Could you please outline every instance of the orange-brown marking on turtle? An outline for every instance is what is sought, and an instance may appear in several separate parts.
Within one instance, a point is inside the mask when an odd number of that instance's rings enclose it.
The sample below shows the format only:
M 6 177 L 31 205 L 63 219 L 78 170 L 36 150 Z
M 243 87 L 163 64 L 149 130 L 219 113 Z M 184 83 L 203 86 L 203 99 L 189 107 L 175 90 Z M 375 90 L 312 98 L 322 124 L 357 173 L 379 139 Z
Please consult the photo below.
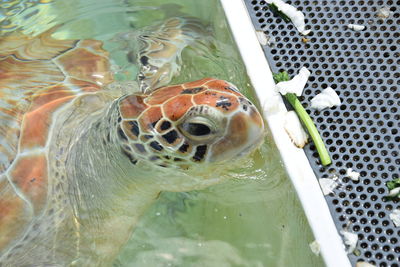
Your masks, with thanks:
M 4 179 L 0 181 L 0 245 L 0 251 L 6 247 L 11 240 L 18 240 L 18 237 L 25 232 L 25 228 L 28 224 L 30 220 L 30 213 L 25 201 L 20 198 L 15 192 L 14 188 L 9 184 L 8 180 Z
M 233 85 L 225 81 L 221 82 L 220 80 L 212 80 L 205 83 L 204 86 L 213 90 L 224 92 L 236 95 L 236 96 L 240 97 L 242 96 Z
M 263 122 L 264 123 L 262 119 L 258 114 L 259 114 L 257 110 L 254 106 L 251 106 L 250 109 L 250 117 L 251 119 L 255 124 L 261 126 L 259 127 L 263 126 Z
M 87 92 L 95 92 L 101 90 L 102 86 L 99 85 L 92 82 L 84 81 L 72 78 L 68 78 L 65 82 L 66 84 L 70 83 L 69 84 L 76 88 L 79 88 L 80 91 Z
M 17 91 L 28 90 L 32 88 L 32 86 L 37 86 L 37 90 L 38 89 L 48 86 L 54 85 L 64 80 L 64 76 L 62 72 L 58 69 L 56 65 L 50 62 L 36 61 L 22 61 L 11 56 L 9 56 L 0 60 L 0 90 L 4 90 L 6 88 L 17 88 Z
M 180 119 L 187 111 L 189 109 L 193 106 L 192 100 L 192 96 L 190 95 L 178 95 L 165 103 L 162 106 L 165 116 L 169 119 L 173 121 L 176 121 Z
M 201 87 L 186 88 L 180 92 L 182 93 L 180 94 L 187 94 L 192 95 L 197 94 L 208 89 L 207 87 L 203 86 Z
M 4 57 L 10 55 L 15 55 L 17 58 L 27 60 L 36 60 L 47 59 L 52 58 L 74 47 L 76 40 L 56 40 L 50 36 L 56 31 L 58 27 L 55 27 L 50 30 L 43 33 L 36 37 L 30 36 L 25 35 L 19 32 L 15 32 L 9 35 L 1 37 L 0 48 L 0 57 Z M 44 46 L 47 49 L 43 49 Z
M 162 134 L 170 130 L 172 126 L 172 123 L 169 121 L 165 119 L 160 120 L 157 124 L 156 127 L 156 129 L 157 133 Z
M 123 99 L 120 103 L 120 111 L 122 118 L 127 119 L 134 119 L 138 117 L 147 107 L 148 109 L 148 105 L 146 105 L 144 101 L 145 100 L 145 96 L 137 95 L 130 95 Z
M 90 49 L 90 51 L 102 57 L 108 57 L 109 55 L 109 53 L 103 49 L 103 42 L 97 40 L 89 39 L 87 40 L 80 40 L 78 44 L 78 47 L 84 47 L 88 49 Z
M 177 26 L 171 26 L 171 28 L 166 31 L 165 32 L 164 36 L 166 37 L 175 36 L 179 36 L 182 32 L 182 30 L 177 28 L 175 27 Z
M 75 95 L 74 94 L 70 88 L 63 84 L 57 84 L 59 85 L 51 86 L 41 91 L 39 95 L 35 96 L 32 101 L 32 105 L 30 109 L 30 110 L 34 110 L 41 107 L 42 106 L 53 101 L 55 101 L 62 98 Z
M 57 40 L 51 37 L 56 27 L 35 37 L 29 37 L 19 33 L 14 33 L 0 38 L 0 119 L 2 123 L 0 127 L 0 132 L 8 133 L 3 135 L 5 138 L 0 146 L 0 155 L 9 159 L 9 163 L 0 165 L 0 173 L 5 170 L 16 155 L 18 143 L 22 144 L 24 149 L 37 145 L 43 146 L 47 137 L 49 118 L 45 116 L 43 121 L 40 115 L 31 114 L 36 121 L 27 118 L 33 125 L 37 123 L 38 127 L 34 126 L 30 127 L 21 126 L 22 118 L 29 110 L 35 109 L 41 105 L 46 105 L 48 101 L 52 101 L 59 97 L 69 96 L 68 88 L 63 92 L 53 93 L 49 87 L 57 86 L 64 81 L 64 85 L 72 84 L 74 91 L 89 92 L 97 91 L 101 88 L 96 83 L 104 85 L 112 81 L 112 76 L 109 70 L 108 54 L 101 47 L 101 42 L 97 41 Z M 76 79 L 66 78 L 63 72 L 70 77 L 72 73 L 87 80 L 81 81 Z M 18 141 L 21 127 L 27 129 L 23 140 Z M 53 111 L 60 106 L 58 101 L 52 104 L 53 108 L 46 107 L 49 112 Z M 36 133 L 42 133 L 43 136 L 28 140 Z M 65 64 L 69 68 L 62 71 L 59 68 L 60 64 Z M 55 58 L 61 54 L 61 60 L 56 65 Z M 77 52 L 73 52 L 78 44 L 81 50 Z M 91 75 L 91 70 L 96 70 L 95 76 Z M 87 49 L 82 46 L 87 45 Z
M 43 207 L 46 201 L 47 197 L 47 186 L 48 182 L 47 169 L 47 161 L 45 155 L 42 153 L 38 154 L 23 156 L 18 158 L 11 172 L 12 181 L 17 188 L 30 200 L 34 208 L 35 214 L 37 215 Z
M 208 82 L 215 80 L 217 79 L 214 78 L 204 78 L 196 81 L 188 82 L 184 84 L 184 88 L 188 88 L 201 87 Z
M 109 63 L 108 58 L 95 54 L 85 48 L 76 48 L 58 57 L 55 61 L 70 75 L 75 78 L 78 79 L 96 83 L 103 85 L 110 83 L 112 79 L 111 73 L 109 71 Z
M 167 20 L 164 25 L 165 25 L 166 29 L 168 27 L 178 27 L 181 23 L 182 22 L 178 19 L 176 18 L 172 18 L 168 20 Z
M 122 124 L 122 128 L 125 134 L 132 140 L 136 141 L 138 138 L 140 132 L 138 123 L 134 120 L 130 120 L 128 121 L 123 121 Z
M 25 114 L 22 126 L 23 131 L 22 132 L 20 140 L 20 148 L 23 152 L 23 150 L 31 149 L 35 147 L 44 147 L 48 139 L 48 134 L 50 127 L 52 123 L 52 116 L 54 111 L 64 104 L 67 103 L 75 97 L 73 96 L 65 96 L 67 97 L 60 98 L 47 103 Z
M 214 145 L 213 149 L 214 153 L 213 156 L 218 156 L 225 153 L 227 151 L 229 151 L 229 147 L 233 146 L 240 147 L 244 145 L 248 135 L 248 129 L 246 121 L 247 117 L 242 114 L 236 114 L 231 120 L 230 125 L 229 125 L 225 136 L 218 142 Z
M 183 89 L 184 88 L 180 85 L 175 85 L 177 86 L 169 86 L 161 88 L 156 91 L 144 100 L 149 105 L 154 105 L 161 104 L 175 96 L 179 94 Z
M 8 115 L 12 117 L 17 117 L 19 115 L 20 111 L 18 108 L 12 109 L 8 109 L 0 107 L 0 112 L 4 115 Z
M 171 54 L 175 54 L 177 52 L 178 48 L 174 45 L 173 44 L 171 45 L 167 43 L 161 48 L 163 49 L 157 50 L 153 52 L 148 54 L 149 57 L 154 58 L 161 58 L 166 57 Z
M 149 47 L 149 50 L 157 51 L 160 50 L 164 47 L 163 43 L 159 42 L 156 42 L 152 41 L 154 42 L 150 42 L 148 43 Z
M 204 104 L 216 107 L 220 110 L 225 113 L 228 113 L 232 111 L 237 109 L 239 105 L 238 99 L 234 96 L 231 94 L 216 91 L 212 90 L 207 90 L 198 94 L 193 97 L 194 102 L 199 105 Z
M 142 132 L 150 133 L 153 131 L 154 127 L 156 124 L 163 116 L 161 109 L 161 107 L 157 106 L 153 107 L 151 107 L 144 111 L 140 117 L 139 118 L 139 122 L 140 128 Z

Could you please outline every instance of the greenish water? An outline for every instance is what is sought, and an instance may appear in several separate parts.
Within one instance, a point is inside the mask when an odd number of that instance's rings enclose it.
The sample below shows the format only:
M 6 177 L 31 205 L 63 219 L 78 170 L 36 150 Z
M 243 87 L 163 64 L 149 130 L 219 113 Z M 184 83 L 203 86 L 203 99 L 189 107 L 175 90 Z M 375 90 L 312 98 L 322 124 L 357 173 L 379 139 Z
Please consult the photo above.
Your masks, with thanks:
M 235 170 L 230 181 L 201 191 L 182 193 L 162 193 L 156 204 L 151 207 L 142 219 L 115 265 L 120 266 L 323 266 L 322 260 L 311 252 L 308 245 L 314 239 L 293 188 L 281 164 L 278 152 L 268 134 L 265 143 L 242 168 Z M 169 16 L 190 15 L 201 18 L 208 25 L 215 38 L 213 46 L 205 47 L 201 50 L 188 50 L 184 51 L 182 71 L 179 76 L 174 78 L 173 83 L 179 83 L 211 76 L 231 81 L 251 98 L 252 90 L 242 62 L 236 48 L 218 0 L 144 0 L 140 1 L 96 0 L 61 0 L 46 4 L 40 4 L 30 7 L 27 3 L 35 1 L 13 1 L 23 3 L 16 7 L 10 6 L 2 6 L 1 29 L 4 33 L 18 28 L 29 34 L 37 34 L 53 26 L 64 23 L 57 33 L 57 38 L 93 38 L 105 41 L 105 47 L 111 51 L 111 57 L 115 66 L 116 77 L 120 80 L 134 79 L 137 68 L 127 63 L 122 44 L 114 41 L 115 34 L 143 27 Z

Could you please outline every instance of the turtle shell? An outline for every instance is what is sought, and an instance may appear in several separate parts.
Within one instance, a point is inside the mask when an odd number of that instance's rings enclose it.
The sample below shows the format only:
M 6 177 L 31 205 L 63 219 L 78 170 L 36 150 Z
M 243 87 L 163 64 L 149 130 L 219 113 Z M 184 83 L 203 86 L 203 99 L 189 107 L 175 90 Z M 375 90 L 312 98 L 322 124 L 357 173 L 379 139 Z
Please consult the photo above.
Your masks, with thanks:
M 0 155 L 0 251 L 7 247 L 12 240 L 16 240 L 23 234 L 33 218 L 42 211 L 47 199 L 48 177 L 48 159 L 46 153 L 49 135 L 55 116 L 55 112 L 81 94 L 99 91 L 103 86 L 112 82 L 113 78 L 110 69 L 107 52 L 102 49 L 102 42 L 93 40 L 57 40 L 51 37 L 54 29 L 34 37 L 29 37 L 19 33 L 15 33 L 0 38 L 0 130 L 1 134 Z

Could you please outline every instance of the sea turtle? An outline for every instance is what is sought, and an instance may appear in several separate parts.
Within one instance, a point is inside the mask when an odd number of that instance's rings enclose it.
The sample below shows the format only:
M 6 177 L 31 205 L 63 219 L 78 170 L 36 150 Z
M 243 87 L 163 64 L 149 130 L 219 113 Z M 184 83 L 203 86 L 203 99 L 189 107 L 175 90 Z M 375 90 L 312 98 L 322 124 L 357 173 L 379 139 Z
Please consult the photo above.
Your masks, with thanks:
M 169 71 L 177 72 L 176 61 L 184 47 L 202 36 L 202 28 L 196 19 L 170 18 L 158 27 L 159 30 L 138 36 L 143 44 L 136 57 L 141 67 L 139 76 L 142 92 L 126 94 L 108 88 L 114 83 L 107 52 L 102 47 L 102 42 L 95 40 L 57 40 L 52 37 L 53 29 L 34 37 L 15 32 L 0 39 L 0 133 L 0 266 L 109 266 L 122 246 L 128 239 L 139 217 L 162 191 L 188 191 L 221 182 L 218 171 L 233 160 L 254 150 L 263 138 L 263 121 L 255 106 L 229 82 L 211 78 L 207 78 L 178 85 L 164 86 L 171 78 Z

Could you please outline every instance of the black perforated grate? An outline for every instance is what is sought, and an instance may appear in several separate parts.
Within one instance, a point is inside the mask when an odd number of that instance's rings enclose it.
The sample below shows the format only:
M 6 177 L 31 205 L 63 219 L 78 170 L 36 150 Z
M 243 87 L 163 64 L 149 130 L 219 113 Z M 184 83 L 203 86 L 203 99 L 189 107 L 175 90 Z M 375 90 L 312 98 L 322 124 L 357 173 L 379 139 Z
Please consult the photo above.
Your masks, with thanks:
M 306 146 L 305 152 L 317 176 L 322 178 L 337 175 L 341 185 L 334 193 L 326 197 L 332 215 L 339 231 L 345 228 L 357 234 L 359 239 L 356 252 L 348 256 L 353 264 L 359 261 L 366 261 L 378 266 L 399 266 L 400 258 L 400 228 L 396 228 L 388 215 L 400 205 L 398 201 L 383 201 L 383 197 L 388 194 L 386 182 L 399 177 L 400 169 L 400 1 L 381 0 L 359 1 L 342 0 L 310 1 L 286 1 L 305 13 L 306 23 L 312 32 L 305 41 L 293 25 L 272 14 L 264 0 L 245 0 L 246 4 L 256 29 L 262 30 L 273 39 L 275 45 L 263 47 L 273 72 L 285 71 L 294 76 L 302 66 L 306 66 L 312 74 L 300 99 L 315 122 L 326 144 L 332 158 L 333 164 L 325 168 L 320 165 L 315 148 L 312 144 Z M 312 98 L 327 87 L 333 87 L 343 101 L 341 106 L 319 112 L 308 108 Z M 345 176 L 347 168 L 352 168 L 361 174 L 359 181 L 354 181 Z M 387 6 L 391 12 L 390 17 L 383 19 L 376 16 L 379 9 Z M 366 29 L 362 31 L 354 31 L 347 28 L 349 23 L 365 25 Z

